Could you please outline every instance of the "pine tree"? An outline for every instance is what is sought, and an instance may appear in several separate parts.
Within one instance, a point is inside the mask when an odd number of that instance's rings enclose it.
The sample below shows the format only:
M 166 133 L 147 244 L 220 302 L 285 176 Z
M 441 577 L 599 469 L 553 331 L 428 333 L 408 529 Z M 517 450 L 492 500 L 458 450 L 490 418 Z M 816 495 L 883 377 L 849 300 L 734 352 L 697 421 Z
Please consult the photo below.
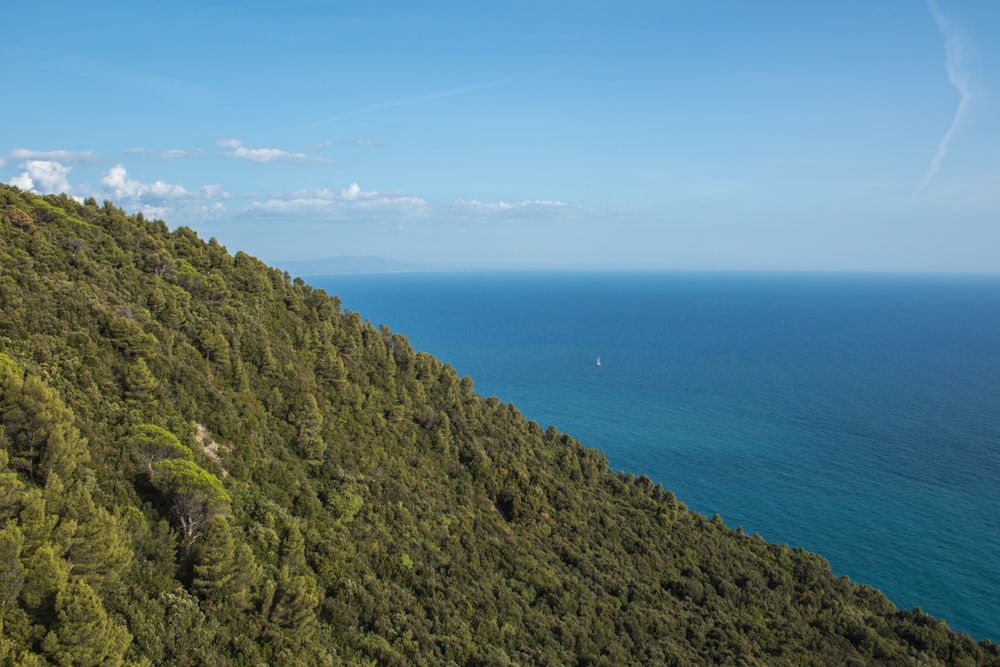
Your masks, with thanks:
M 25 375 L 11 358 L 0 352 L 0 422 L 4 427 L 5 438 L 11 445 L 11 464 L 24 472 L 32 479 L 42 478 L 50 472 L 56 472 L 65 478 L 71 476 L 79 464 L 88 461 L 86 443 L 73 423 L 74 417 L 55 392 L 40 378 L 34 375 Z
M 136 459 L 142 462 L 145 466 L 149 475 L 153 475 L 153 464 L 165 459 L 180 459 L 193 460 L 193 455 L 190 449 L 182 444 L 174 434 L 163 428 L 152 424 L 140 424 L 133 427 L 130 432 L 128 442 Z
M 13 522 L 7 522 L 0 531 L 0 622 L 2 622 L 5 610 L 14 606 L 24 586 L 25 578 L 25 570 L 21 561 L 21 553 L 24 542 L 24 537 L 18 526 Z
M 0 523 L 14 517 L 20 510 L 24 484 L 18 479 L 17 474 L 8 469 L 8 454 L 3 447 L 3 428 L 0 424 Z
M 46 636 L 42 645 L 43 650 L 57 665 L 81 667 L 100 666 L 116 667 L 123 664 L 123 657 L 132 639 L 127 630 L 110 620 L 99 598 L 90 586 L 83 579 L 73 578 L 58 595 L 56 601 L 56 621 L 53 628 Z
M 275 601 L 270 614 L 271 622 L 303 640 L 313 639 L 318 629 L 318 622 L 316 613 L 321 597 L 318 585 L 314 577 L 307 575 L 291 575 L 287 567 L 283 567 L 279 573 Z
M 229 521 L 224 515 L 215 515 L 206 525 L 203 536 L 195 550 L 194 578 L 191 590 L 202 599 L 222 606 L 233 611 L 241 611 L 250 607 L 254 590 L 262 575 L 262 569 L 255 561 L 248 545 L 236 539 Z
M 296 443 L 300 451 L 307 460 L 321 460 L 327 446 L 322 437 L 323 418 L 315 398 L 312 394 L 307 393 L 303 397 L 297 410 L 292 414 L 291 419 L 297 429 Z
M 230 497 L 218 478 L 191 461 L 180 459 L 166 459 L 153 464 L 152 484 L 171 497 L 174 512 L 180 523 L 185 539 L 192 542 L 200 536 L 203 524 L 214 515 L 227 511 Z
M 68 562 L 56 553 L 50 544 L 46 543 L 35 550 L 25 561 L 25 580 L 21 595 L 21 601 L 25 608 L 40 620 L 45 621 L 53 612 L 58 594 L 65 588 L 71 567 Z
M 158 385 L 157 381 L 151 372 L 144 358 L 140 357 L 131 363 L 126 373 L 125 384 L 126 390 L 125 394 L 128 399 L 141 403 L 147 402 L 153 398 Z
M 133 550 L 124 532 L 115 516 L 102 507 L 96 507 L 91 504 L 86 514 L 78 523 L 66 556 L 67 561 L 72 565 L 72 575 L 83 577 L 95 590 L 104 591 L 118 582 L 130 563 L 134 555 Z
M 308 567 L 305 556 L 305 543 L 303 535 L 301 531 L 297 525 L 293 523 L 289 526 L 281 547 L 281 566 L 287 568 L 293 574 L 304 574 L 311 571 Z
M 292 523 L 289 528 L 282 545 L 281 559 L 273 605 L 270 610 L 269 620 L 280 629 L 280 636 L 288 645 L 289 650 L 298 653 L 305 647 L 313 644 L 319 627 L 317 612 L 322 595 L 313 573 L 306 563 L 304 538 L 298 527 Z

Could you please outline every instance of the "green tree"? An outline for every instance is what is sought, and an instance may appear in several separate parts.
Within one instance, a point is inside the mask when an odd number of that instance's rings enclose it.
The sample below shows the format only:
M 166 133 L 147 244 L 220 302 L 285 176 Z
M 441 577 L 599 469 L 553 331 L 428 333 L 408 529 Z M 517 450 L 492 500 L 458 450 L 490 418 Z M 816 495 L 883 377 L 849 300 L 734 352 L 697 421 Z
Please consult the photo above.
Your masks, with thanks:
M 246 610 L 251 606 L 254 591 L 262 576 L 262 568 L 256 562 L 248 545 L 235 534 L 230 522 L 224 515 L 216 515 L 206 523 L 204 535 L 195 548 L 194 577 L 191 590 L 202 599 L 221 605 L 232 611 L 239 612 Z
M 8 469 L 8 454 L 4 447 L 3 426 L 0 424 L 0 523 L 17 515 L 20 510 L 24 484 L 17 478 L 17 474 Z
M 158 382 L 150 370 L 144 358 L 139 357 L 129 365 L 125 379 L 126 397 L 131 400 L 142 403 L 152 399 L 158 386 Z
M 149 475 L 153 475 L 153 468 L 154 464 L 165 459 L 178 459 L 193 460 L 193 454 L 191 450 L 180 442 L 176 435 L 161 427 L 151 424 L 138 424 L 131 429 L 128 438 L 128 442 L 134 457 L 145 466 Z
M 21 599 L 25 607 L 39 618 L 46 618 L 53 609 L 58 593 L 64 589 L 68 580 L 71 567 L 69 563 L 55 552 L 51 544 L 46 543 L 36 549 L 25 562 L 25 579 L 21 595 Z
M 81 579 L 74 577 L 58 595 L 56 601 L 56 622 L 53 628 L 46 636 L 42 645 L 43 650 L 57 665 L 79 667 L 102 666 L 115 667 L 123 664 L 123 658 L 132 638 L 126 629 L 114 623 L 108 616 L 99 598 L 90 586 Z
M 179 521 L 183 535 L 188 542 L 192 542 L 200 536 L 203 524 L 213 516 L 227 511 L 231 498 L 218 478 L 191 461 L 183 459 L 165 459 L 154 464 L 151 480 L 156 487 L 171 498 L 174 513 Z
M 21 561 L 21 553 L 25 538 L 16 523 L 8 521 L 0 531 L 0 623 L 7 609 L 14 606 L 24 586 L 25 580 L 25 570 Z
M 292 574 L 303 574 L 309 572 L 305 554 L 305 542 L 303 534 L 296 524 L 292 523 L 289 527 L 281 546 L 281 559 L 280 563 L 282 567 L 286 567 Z
M 77 525 L 66 558 L 72 567 L 72 575 L 81 576 L 97 590 L 101 591 L 117 583 L 130 564 L 134 556 L 134 552 L 123 530 L 115 516 L 102 507 L 93 507 Z
M 318 621 L 316 613 L 321 597 L 319 588 L 314 577 L 307 575 L 290 575 L 288 568 L 282 568 L 279 574 L 275 601 L 270 614 L 270 621 L 286 631 L 290 631 L 303 640 L 311 640 L 318 630 Z
M 295 425 L 297 430 L 296 443 L 301 453 L 309 460 L 321 460 L 326 450 L 326 444 L 322 436 L 323 418 L 315 398 L 312 394 L 307 393 L 303 397 L 299 406 L 291 416 L 291 420 Z
M 110 340 L 120 349 L 127 354 L 132 356 L 143 355 L 147 356 L 151 354 L 157 342 L 155 337 L 145 332 L 139 324 L 135 322 L 129 314 L 114 316 L 108 323 L 108 332 Z
M 74 417 L 56 393 L 40 378 L 34 375 L 25 375 L 13 360 L 0 352 L 0 425 L 4 425 L 4 434 L 11 447 L 11 465 L 25 472 L 31 478 L 42 478 L 50 472 L 55 472 L 66 478 L 70 477 L 78 465 L 88 459 L 86 443 L 73 423 Z

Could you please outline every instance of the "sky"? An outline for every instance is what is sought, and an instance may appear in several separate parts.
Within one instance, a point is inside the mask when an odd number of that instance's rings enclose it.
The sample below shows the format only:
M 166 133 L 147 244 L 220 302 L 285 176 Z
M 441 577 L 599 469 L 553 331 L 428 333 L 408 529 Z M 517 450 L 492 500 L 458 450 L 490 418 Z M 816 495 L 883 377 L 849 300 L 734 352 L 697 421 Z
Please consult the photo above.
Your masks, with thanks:
M 89 197 L 196 231 L 272 264 L 343 256 L 375 256 L 437 269 L 608 269 L 1000 272 L 1000 3 L 995 0 L 687 1 L 336 2 L 304 1 L 131 2 L 36 0 L 6 4 L 0 52 L 5 81 L 0 112 L 0 180 L 34 192 Z

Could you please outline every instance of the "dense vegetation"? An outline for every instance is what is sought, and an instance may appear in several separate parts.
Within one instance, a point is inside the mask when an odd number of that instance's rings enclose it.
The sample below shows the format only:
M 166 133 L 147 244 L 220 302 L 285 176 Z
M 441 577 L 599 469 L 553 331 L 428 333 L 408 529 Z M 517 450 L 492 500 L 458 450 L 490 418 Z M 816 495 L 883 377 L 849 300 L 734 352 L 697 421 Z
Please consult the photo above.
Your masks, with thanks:
M 338 300 L 240 252 L 233 256 L 215 241 L 90 200 L 36 196 L 0 185 L 0 665 L 597 664 L 1000 664 L 1000 648 L 951 632 L 943 622 L 916 611 L 899 611 L 877 591 L 833 576 L 820 556 L 768 543 L 692 512 L 647 477 L 612 473 L 601 455 L 551 428 L 544 430 L 499 400 L 475 395 L 472 382 L 425 353 L 415 353 L 404 337 L 341 310 Z

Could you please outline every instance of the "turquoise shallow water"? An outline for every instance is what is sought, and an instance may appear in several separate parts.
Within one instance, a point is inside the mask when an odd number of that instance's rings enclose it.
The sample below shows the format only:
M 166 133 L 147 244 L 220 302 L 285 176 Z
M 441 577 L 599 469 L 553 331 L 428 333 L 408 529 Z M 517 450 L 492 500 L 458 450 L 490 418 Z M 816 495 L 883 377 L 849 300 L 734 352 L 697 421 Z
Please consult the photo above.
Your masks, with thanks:
M 699 513 L 720 514 L 728 524 L 825 555 L 835 573 L 878 587 L 900 607 L 918 606 L 979 639 L 1000 640 L 1000 277 L 783 274 L 590 273 L 417 273 L 311 277 L 307 281 L 343 298 L 343 306 L 407 336 L 415 349 L 428 351 L 474 379 L 477 392 L 510 402 L 544 427 L 551 423 L 605 453 L 614 469 L 648 474 Z

